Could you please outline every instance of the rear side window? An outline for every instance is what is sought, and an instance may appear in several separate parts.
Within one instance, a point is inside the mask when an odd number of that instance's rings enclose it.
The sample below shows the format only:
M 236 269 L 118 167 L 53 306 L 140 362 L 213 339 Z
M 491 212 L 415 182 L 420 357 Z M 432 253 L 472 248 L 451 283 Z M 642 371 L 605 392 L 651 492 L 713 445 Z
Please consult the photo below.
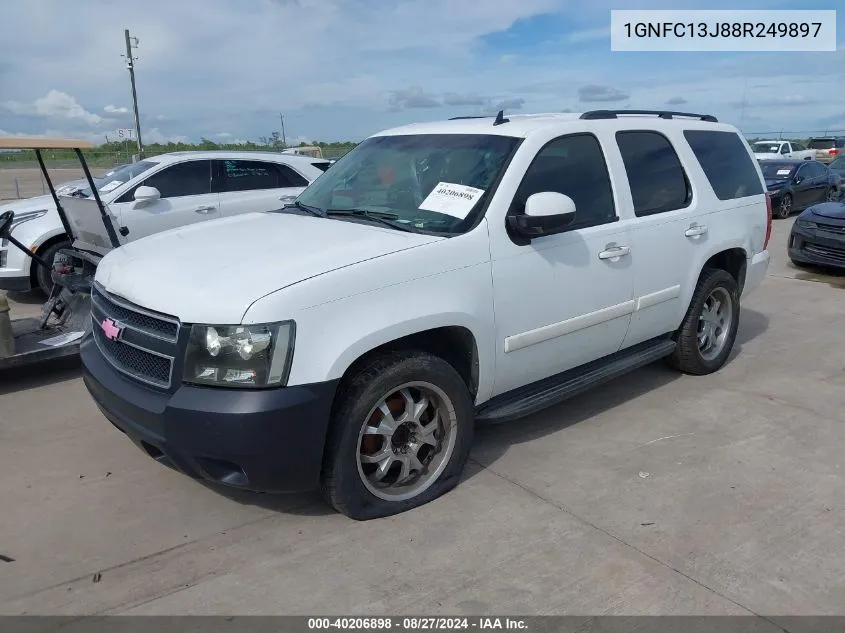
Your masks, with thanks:
M 315 167 L 320 170 L 324 172 L 330 167 L 332 163 L 328 162 L 313 162 L 315 163 L 311 163 L 313 167 Z
M 307 186 L 308 182 L 301 176 L 286 166 L 271 162 L 242 160 L 222 160 L 223 191 L 228 192 L 274 189 L 279 188 Z
M 729 200 L 763 194 L 764 190 L 753 161 L 747 151 L 745 143 L 736 133 L 720 131 L 686 130 L 684 135 L 710 183 L 716 196 L 721 200 Z
M 649 131 L 621 131 L 616 134 L 617 142 L 622 155 L 633 199 L 635 215 L 641 217 L 679 209 L 688 206 L 692 199 L 692 195 L 688 180 L 678 157 L 669 140 L 660 133 Z

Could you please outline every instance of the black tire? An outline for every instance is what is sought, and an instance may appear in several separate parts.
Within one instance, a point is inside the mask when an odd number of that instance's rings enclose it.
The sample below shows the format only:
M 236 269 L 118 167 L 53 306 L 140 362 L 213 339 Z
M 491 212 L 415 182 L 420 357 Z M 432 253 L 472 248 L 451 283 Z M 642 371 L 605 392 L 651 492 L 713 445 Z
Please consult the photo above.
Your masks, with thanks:
M 50 272 L 45 269 L 37 263 L 33 262 L 35 269 L 35 279 L 37 288 L 41 290 L 45 295 L 49 296 L 53 287 L 53 283 Z M 36 254 L 52 265 L 52 263 L 58 251 L 61 249 L 70 247 L 70 243 L 66 241 L 62 241 L 51 245 Z
M 779 219 L 787 219 L 791 215 L 792 211 L 793 199 L 791 194 L 787 193 L 782 197 L 781 202 L 778 206 L 775 212 L 775 217 Z
M 825 201 L 833 202 L 838 200 L 840 196 L 836 188 L 831 186 L 826 193 L 825 197 Z
M 686 315 L 674 337 L 677 345 L 674 351 L 666 360 L 670 366 L 684 373 L 694 375 L 706 375 L 719 370 L 726 362 L 733 348 L 737 333 L 740 315 L 740 301 L 738 284 L 732 275 L 722 269 L 705 269 L 701 275 Z M 709 359 L 704 357 L 699 347 L 698 334 L 699 320 L 708 298 L 716 289 L 723 289 L 732 302 L 732 315 L 723 347 L 717 356 Z
M 366 362 L 341 384 L 335 402 L 324 455 L 321 482 L 322 491 L 329 503 L 338 511 L 356 520 L 366 520 L 394 515 L 428 503 L 452 489 L 458 484 L 468 458 L 474 432 L 474 406 L 465 382 L 450 364 L 435 355 L 417 351 L 399 351 L 379 355 Z M 386 500 L 376 496 L 365 485 L 359 472 L 359 434 L 371 411 L 389 391 L 414 380 L 429 383 L 442 391 L 451 402 L 457 421 L 452 452 L 439 477 L 416 496 L 403 500 Z

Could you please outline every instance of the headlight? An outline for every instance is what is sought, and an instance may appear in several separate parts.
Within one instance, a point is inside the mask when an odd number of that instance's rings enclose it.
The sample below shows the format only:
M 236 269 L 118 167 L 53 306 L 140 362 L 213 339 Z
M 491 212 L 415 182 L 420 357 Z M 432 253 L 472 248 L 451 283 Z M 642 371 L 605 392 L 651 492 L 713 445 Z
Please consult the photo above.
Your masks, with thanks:
M 817 224 L 813 222 L 806 220 L 799 219 L 795 221 L 799 227 L 807 229 L 817 229 Z
M 38 210 L 25 212 L 19 214 L 15 214 L 13 221 L 10 227 L 10 231 L 19 225 L 25 222 L 39 218 L 47 214 L 48 210 L 47 209 Z
M 191 331 L 185 358 L 183 377 L 184 382 L 195 384 L 247 388 L 283 386 L 287 381 L 292 359 L 295 334 L 295 324 L 292 320 L 276 324 L 227 326 L 193 325 Z

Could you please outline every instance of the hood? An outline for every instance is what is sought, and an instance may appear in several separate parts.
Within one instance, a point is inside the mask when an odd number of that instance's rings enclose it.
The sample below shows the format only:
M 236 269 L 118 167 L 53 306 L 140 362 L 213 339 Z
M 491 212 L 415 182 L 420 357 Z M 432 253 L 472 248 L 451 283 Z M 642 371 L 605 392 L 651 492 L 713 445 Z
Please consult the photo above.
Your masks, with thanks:
M 841 220 L 845 221 L 845 202 L 825 202 L 812 206 L 805 211 L 806 215 L 811 215 L 827 218 Z
M 281 213 L 253 213 L 201 223 L 156 234 L 125 245 L 108 253 L 98 265 L 96 278 L 107 290 L 140 306 L 177 317 L 183 321 L 226 325 L 239 323 L 251 304 L 262 297 L 301 281 L 364 261 L 441 240 L 446 238 L 403 232 L 370 224 Z
M 46 195 L 22 200 L 16 200 L 0 206 L 0 214 L 10 210 L 14 211 L 16 215 L 23 213 L 42 209 L 55 210 L 55 204 L 51 195 Z

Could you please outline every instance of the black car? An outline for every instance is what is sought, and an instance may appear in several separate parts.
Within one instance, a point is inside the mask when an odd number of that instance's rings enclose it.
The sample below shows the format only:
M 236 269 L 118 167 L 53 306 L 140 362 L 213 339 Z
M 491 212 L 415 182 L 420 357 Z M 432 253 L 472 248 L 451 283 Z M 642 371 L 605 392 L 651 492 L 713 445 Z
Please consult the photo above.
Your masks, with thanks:
M 826 202 L 812 206 L 800 214 L 793 225 L 788 243 L 788 253 L 791 260 L 798 265 L 808 264 L 845 269 L 845 202 Z
M 845 181 L 845 156 L 836 159 L 826 166 L 831 170 L 838 174 L 843 181 Z
M 787 218 L 792 213 L 806 208 L 819 202 L 839 200 L 840 177 L 823 164 L 814 160 L 786 159 L 782 160 L 758 160 L 772 201 L 773 215 L 778 218 Z

